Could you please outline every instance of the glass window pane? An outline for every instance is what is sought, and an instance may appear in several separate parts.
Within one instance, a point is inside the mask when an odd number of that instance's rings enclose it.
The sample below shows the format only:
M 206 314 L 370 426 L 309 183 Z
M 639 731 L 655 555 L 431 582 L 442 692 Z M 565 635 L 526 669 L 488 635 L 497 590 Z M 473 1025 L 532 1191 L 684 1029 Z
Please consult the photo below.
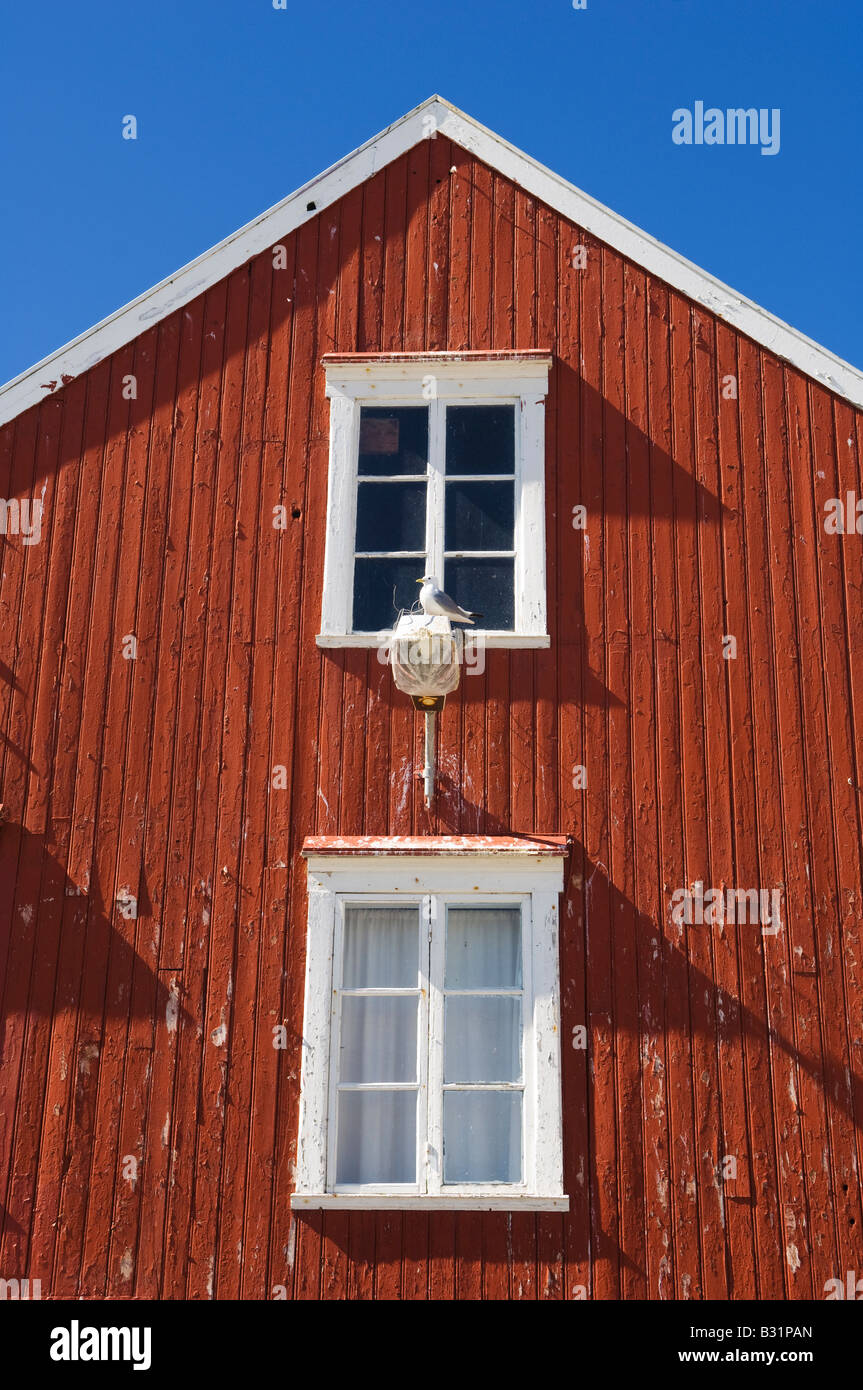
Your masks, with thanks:
M 465 908 L 449 907 L 447 914 L 446 964 L 446 985 L 447 989 L 498 988 L 522 988 L 521 911 L 518 907 L 471 907 Z
M 520 1182 L 522 1178 L 521 1145 L 521 1124 L 522 1092 L 492 1091 L 448 1091 L 444 1093 L 444 1183 L 491 1182 Z
M 387 996 L 345 995 L 342 999 L 339 1081 L 343 1083 L 394 1082 L 410 1082 L 417 1080 L 417 1028 L 418 996 Z
M 415 581 L 425 573 L 425 556 L 414 559 L 378 559 L 360 558 L 355 560 L 353 627 L 356 632 L 376 631 L 393 627 L 401 610 L 409 610 L 417 600 L 419 589 Z
M 417 907 L 346 906 L 345 911 L 344 960 L 342 982 L 343 988 L 414 988 L 418 987 L 419 951 L 418 938 L 419 912 Z
M 514 472 L 514 447 L 515 409 L 513 405 L 485 405 L 481 406 L 448 406 L 446 413 L 446 475 L 464 474 L 505 474 Z
M 417 1094 L 414 1090 L 402 1091 L 340 1091 L 338 1105 L 337 1184 L 383 1183 L 388 1182 L 407 1183 L 416 1182 L 416 1116 Z
M 458 550 L 505 550 L 513 548 L 514 523 L 514 484 L 510 482 L 476 482 L 446 481 L 445 549 L 449 551 Z
M 514 621 L 514 568 L 512 559 L 473 558 L 469 559 L 447 559 L 445 563 L 444 590 L 467 610 L 484 614 L 478 626 L 487 629 L 513 630 Z
M 519 996 L 447 995 L 445 1006 L 444 1082 L 477 1083 L 518 1082 L 521 1074 L 521 1000 Z
M 361 407 L 358 470 L 360 476 L 381 475 L 419 474 L 427 472 L 428 456 L 428 407 Z
M 426 483 L 364 483 L 358 485 L 356 542 L 355 549 L 359 551 L 385 552 L 411 550 L 424 550 L 426 527 Z M 499 549 L 508 547 L 500 544 Z

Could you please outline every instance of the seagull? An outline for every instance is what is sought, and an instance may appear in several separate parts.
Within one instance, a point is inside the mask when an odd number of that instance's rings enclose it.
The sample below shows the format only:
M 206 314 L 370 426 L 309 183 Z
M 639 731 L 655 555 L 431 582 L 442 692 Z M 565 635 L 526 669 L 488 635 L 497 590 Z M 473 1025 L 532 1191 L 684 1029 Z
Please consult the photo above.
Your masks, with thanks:
M 451 597 L 442 590 L 436 577 L 427 575 L 415 582 L 422 585 L 419 596 L 419 600 L 424 613 L 430 616 L 443 616 L 455 622 L 473 624 L 475 620 L 483 618 L 483 614 L 468 611 L 459 606 Z

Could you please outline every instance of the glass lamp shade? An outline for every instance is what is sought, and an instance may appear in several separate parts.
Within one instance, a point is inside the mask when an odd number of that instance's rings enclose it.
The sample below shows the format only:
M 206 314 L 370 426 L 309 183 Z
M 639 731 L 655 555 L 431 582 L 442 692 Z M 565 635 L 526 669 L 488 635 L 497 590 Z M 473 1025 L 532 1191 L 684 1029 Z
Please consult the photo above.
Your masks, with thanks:
M 398 621 L 390 646 L 390 662 L 396 687 L 412 697 L 415 708 L 428 712 L 442 709 L 445 697 L 459 685 L 462 633 L 453 633 L 449 620 L 444 617 L 428 618 L 421 614 L 405 614 Z

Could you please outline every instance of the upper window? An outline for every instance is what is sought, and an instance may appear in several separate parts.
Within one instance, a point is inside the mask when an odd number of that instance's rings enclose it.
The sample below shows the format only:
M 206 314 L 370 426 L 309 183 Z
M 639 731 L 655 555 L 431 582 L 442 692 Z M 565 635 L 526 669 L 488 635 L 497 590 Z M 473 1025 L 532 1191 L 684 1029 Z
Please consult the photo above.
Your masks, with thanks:
M 566 1207 L 561 1184 L 557 930 L 557 908 L 564 843 L 534 841 L 490 852 L 490 839 L 465 863 L 470 837 L 459 837 L 459 852 L 407 855 L 402 841 L 387 863 L 387 841 L 374 842 L 375 856 L 347 854 L 343 838 L 326 854 L 327 841 L 312 841 L 308 850 L 310 902 L 297 1204 L 304 1205 Z
M 370 644 L 418 600 L 417 578 L 433 573 L 459 605 L 483 615 L 480 629 L 494 645 L 547 645 L 545 613 L 544 408 L 549 358 L 541 353 L 491 355 L 393 355 L 375 360 L 325 357 L 331 412 L 329 495 L 321 644 Z

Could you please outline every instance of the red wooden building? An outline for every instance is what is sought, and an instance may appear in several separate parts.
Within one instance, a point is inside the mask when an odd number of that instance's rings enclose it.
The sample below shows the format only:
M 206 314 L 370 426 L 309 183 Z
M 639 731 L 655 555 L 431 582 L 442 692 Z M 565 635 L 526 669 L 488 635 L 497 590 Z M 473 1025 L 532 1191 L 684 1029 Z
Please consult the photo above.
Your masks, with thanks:
M 42 1297 L 386 1299 L 815 1299 L 862 1267 L 863 544 L 863 376 L 578 191 L 436 97 L 300 191 L 0 392 L 0 911 L 3 994 L 0 1124 L 0 1278 L 40 1280 Z M 432 801 L 424 805 L 422 724 L 376 643 L 428 572 L 484 619 L 441 716 Z

